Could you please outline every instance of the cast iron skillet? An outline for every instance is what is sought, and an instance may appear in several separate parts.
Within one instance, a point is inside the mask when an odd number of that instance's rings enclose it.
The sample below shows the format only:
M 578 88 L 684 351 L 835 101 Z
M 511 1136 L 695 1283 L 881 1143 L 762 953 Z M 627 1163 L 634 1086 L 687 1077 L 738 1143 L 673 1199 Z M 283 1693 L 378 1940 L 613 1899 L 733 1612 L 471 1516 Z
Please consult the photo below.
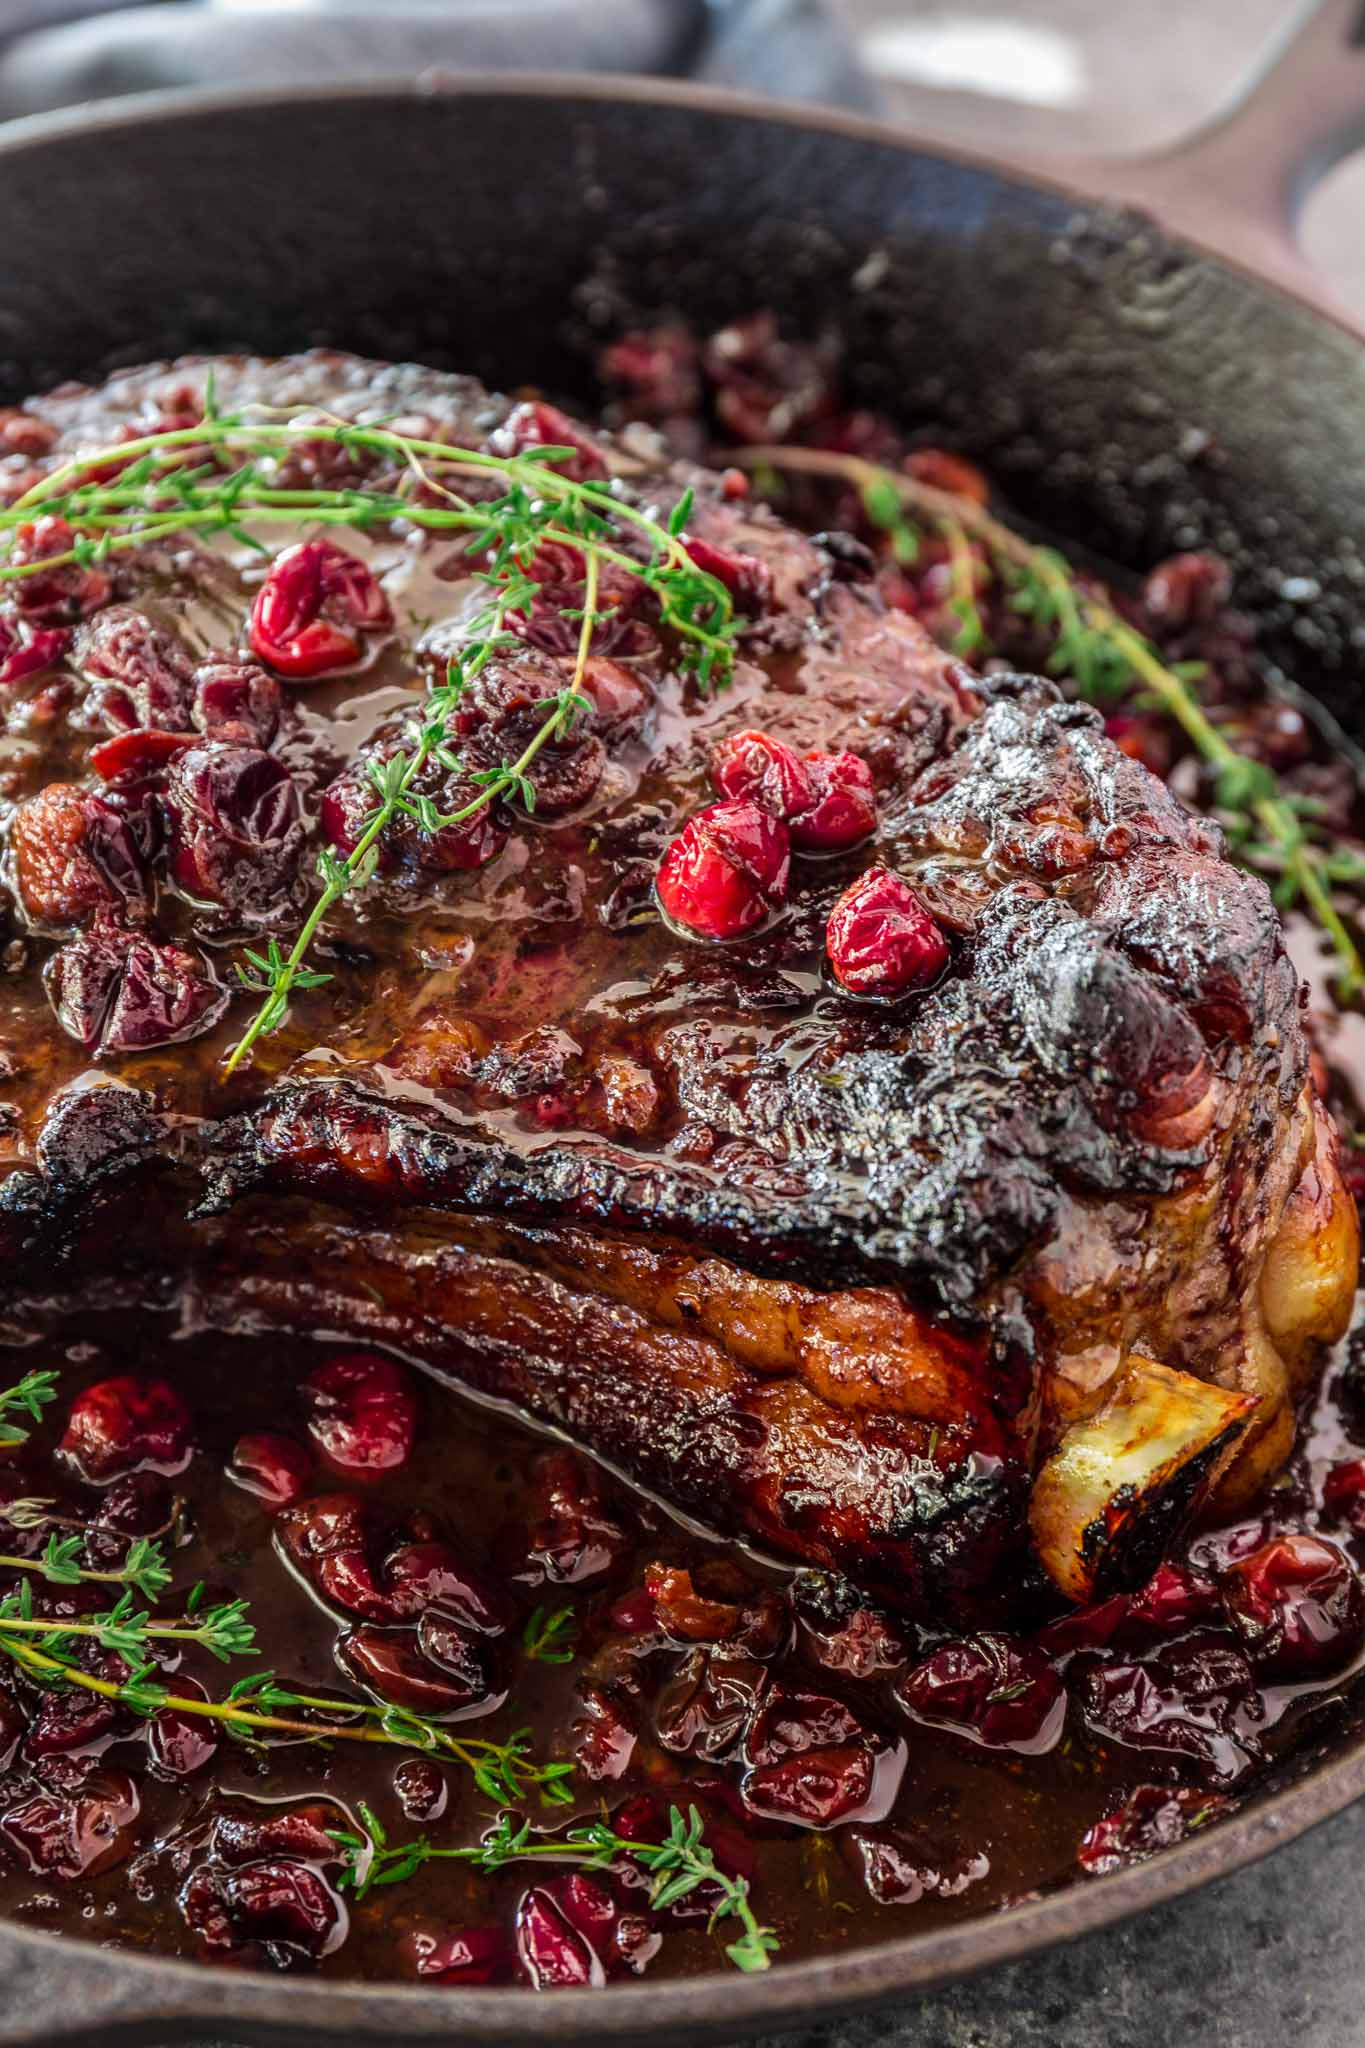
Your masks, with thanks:
M 1071 539 L 1138 567 L 1177 547 L 1210 543 L 1234 560 L 1240 602 L 1262 615 L 1270 647 L 1363 737 L 1365 350 L 1298 275 L 1286 227 L 1304 176 L 1365 134 L 1365 58 L 1356 6 L 1329 0 L 1235 119 L 1157 168 L 1094 171 L 1094 190 L 1157 203 L 1194 236 L 1186 242 L 1099 200 L 978 161 L 927 153 L 875 124 L 644 84 L 490 78 L 298 95 L 141 100 L 17 124 L 0 139 L 0 400 L 118 363 L 191 349 L 286 351 L 319 342 L 474 370 L 494 385 L 529 381 L 590 397 L 594 337 L 632 315 L 676 308 L 705 325 L 767 305 L 806 332 L 834 323 L 845 332 L 857 395 L 980 456 L 1019 508 Z M 12 1925 L 0 1927 L 0 2044 L 231 2039 L 246 2043 L 699 2041 L 903 1994 L 1070 1937 L 1234 1870 L 1365 1793 L 1365 1731 L 1346 1732 L 1232 1819 L 1147 1864 L 982 1920 L 748 1978 L 720 1972 L 690 1982 L 553 1994 L 353 1986 L 240 1974 L 98 1950 Z M 1311 165 L 1288 145 L 1312 135 Z

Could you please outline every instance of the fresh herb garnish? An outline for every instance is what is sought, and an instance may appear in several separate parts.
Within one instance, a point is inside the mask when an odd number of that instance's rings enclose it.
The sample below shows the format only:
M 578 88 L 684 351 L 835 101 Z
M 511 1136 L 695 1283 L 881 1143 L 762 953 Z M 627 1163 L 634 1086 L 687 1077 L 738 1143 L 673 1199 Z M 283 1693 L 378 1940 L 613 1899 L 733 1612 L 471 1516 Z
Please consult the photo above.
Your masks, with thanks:
M 538 1606 L 529 1618 L 523 1632 L 523 1651 L 529 1660 L 555 1664 L 567 1664 L 573 1661 L 576 1649 L 577 1619 L 573 1608 L 567 1605 L 552 1612 L 544 1606 Z
M 26 1374 L 19 1382 L 0 1392 L 0 1418 L 8 1418 L 18 1411 L 35 1421 L 41 1420 L 43 1408 L 55 1398 L 58 1374 L 53 1370 L 41 1369 Z M 0 1419 L 0 1449 L 14 1448 L 27 1441 L 30 1431 L 10 1420 Z
M 689 1895 L 703 1884 L 716 1885 L 719 1896 L 708 1925 L 734 1917 L 742 1930 L 724 1952 L 745 1973 L 767 1969 L 780 1944 L 774 1931 L 759 1922 L 752 1910 L 747 1879 L 723 1873 L 703 1838 L 703 1822 L 696 1808 L 670 1807 L 668 1834 L 662 1842 L 642 1842 L 618 1835 L 605 1819 L 573 1827 L 559 1837 L 533 1836 L 528 1821 L 503 1812 L 479 1844 L 446 1848 L 433 1845 L 427 1836 L 392 1845 L 372 1809 L 362 1803 L 357 1809 L 368 1834 L 332 1831 L 346 1864 L 339 1884 L 362 1900 L 374 1887 L 403 1882 L 429 1861 L 462 1861 L 484 1871 L 495 1871 L 513 1862 L 534 1858 L 550 1859 L 589 1869 L 606 1869 L 620 1857 L 631 1857 L 653 1876 L 650 1905 L 662 1909 Z

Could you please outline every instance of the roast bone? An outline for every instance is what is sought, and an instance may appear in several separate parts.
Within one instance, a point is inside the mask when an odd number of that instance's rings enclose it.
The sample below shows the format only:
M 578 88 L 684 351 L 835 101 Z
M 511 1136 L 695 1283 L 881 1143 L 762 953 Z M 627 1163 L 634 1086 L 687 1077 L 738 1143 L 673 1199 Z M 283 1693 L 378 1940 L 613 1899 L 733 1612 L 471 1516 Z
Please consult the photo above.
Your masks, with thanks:
M 707 704 L 647 653 L 631 658 L 647 709 L 602 732 L 607 767 L 579 810 L 514 825 L 506 852 L 480 874 L 384 884 L 340 929 L 364 954 L 326 997 L 298 1002 L 289 1031 L 227 1096 L 213 1066 L 242 1023 L 151 1060 L 45 1061 L 31 1150 L 0 1188 L 13 1302 L 177 1298 L 182 1321 L 320 1331 L 381 1341 L 568 1434 L 681 1510 L 783 1557 L 818 1560 L 913 1612 L 967 1612 L 1016 1579 L 1027 1543 L 1061 1591 L 1079 1601 L 1143 1575 L 1200 1506 L 1244 1500 L 1289 1453 L 1296 1398 L 1349 1315 L 1358 1249 L 1355 1217 L 1308 1074 L 1298 988 L 1265 887 L 1222 859 L 1220 835 L 1105 739 L 1099 717 L 1036 678 L 974 676 L 848 570 L 849 558 L 725 497 L 706 473 L 642 474 L 639 443 L 616 459 L 642 497 L 668 504 L 686 480 L 699 491 L 691 530 L 768 561 L 775 586 L 729 693 Z M 668 831 L 710 797 L 706 759 L 717 737 L 745 726 L 866 757 L 880 790 L 878 842 L 846 860 L 798 862 L 792 910 L 770 932 L 733 946 L 687 943 L 649 914 L 648 874 Z M 953 968 L 935 990 L 888 1008 L 843 999 L 819 973 L 822 920 L 842 884 L 874 857 L 912 879 L 955 939 Z M 415 412 L 471 445 L 505 410 L 465 381 L 316 355 L 282 365 L 220 365 L 220 403 L 247 389 L 280 402 Z M 177 367 L 46 407 L 72 441 L 122 413 Z M 406 639 L 387 659 L 403 677 L 434 585 L 388 581 Z

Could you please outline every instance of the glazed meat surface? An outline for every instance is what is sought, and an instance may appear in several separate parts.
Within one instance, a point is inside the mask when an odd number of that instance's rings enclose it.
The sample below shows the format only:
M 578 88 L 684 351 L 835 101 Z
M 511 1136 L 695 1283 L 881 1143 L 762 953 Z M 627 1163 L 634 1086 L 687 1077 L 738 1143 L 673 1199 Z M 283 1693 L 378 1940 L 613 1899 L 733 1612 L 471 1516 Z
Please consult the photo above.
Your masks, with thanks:
M 255 1007 L 233 974 L 243 945 L 290 944 L 308 909 L 320 839 L 347 850 L 414 698 L 458 649 L 484 591 L 462 540 L 411 528 L 338 535 L 382 595 L 348 599 L 355 657 L 316 677 L 262 661 L 247 637 L 265 563 L 242 539 L 171 538 L 77 571 L 23 617 L 56 657 L 7 689 L 8 915 L 0 1220 L 16 1318 L 79 1292 L 160 1298 L 205 1321 L 371 1334 L 571 1435 L 682 1510 L 783 1556 L 815 1559 L 914 1611 L 966 1610 L 1016 1573 L 1028 1545 L 1060 1591 L 1077 1600 L 1146 1571 L 1211 1488 L 1236 1501 L 1285 1458 L 1315 1347 L 1344 1328 L 1354 1284 L 1357 1225 L 1309 1079 L 1298 986 L 1266 888 L 1225 861 L 1219 833 L 1104 737 L 1099 717 L 1038 678 L 974 675 L 878 598 L 855 543 L 791 530 L 728 479 L 669 463 L 641 432 L 585 444 L 634 503 L 666 509 L 692 488 L 687 537 L 725 564 L 747 621 L 728 687 L 706 695 L 649 608 L 620 597 L 580 674 L 591 712 L 534 761 L 535 809 L 499 807 L 473 853 L 408 818 L 383 843 L 377 878 L 328 917 L 316 954 L 328 982 L 295 994 L 286 1024 L 228 1079 L 222 1062 Z M 876 794 L 876 835 L 843 853 L 795 854 L 784 914 L 732 940 L 698 939 L 660 915 L 654 877 L 669 841 L 714 796 L 715 748 L 742 730 L 865 762 Z M 460 447 L 505 447 L 519 415 L 465 379 L 324 355 L 216 365 L 217 398 L 378 420 Z M 488 767 L 521 750 L 541 703 L 572 678 L 583 587 L 563 561 L 537 564 L 541 593 L 463 707 L 449 746 Z M 909 880 L 949 947 L 942 976 L 896 1002 L 853 998 L 830 973 L 823 934 L 835 899 L 874 863 Z M 116 440 L 126 425 L 196 417 L 207 371 L 191 362 L 34 402 L 10 440 L 11 493 L 71 452 Z M 279 461 L 279 483 L 390 484 L 374 456 L 304 439 Z

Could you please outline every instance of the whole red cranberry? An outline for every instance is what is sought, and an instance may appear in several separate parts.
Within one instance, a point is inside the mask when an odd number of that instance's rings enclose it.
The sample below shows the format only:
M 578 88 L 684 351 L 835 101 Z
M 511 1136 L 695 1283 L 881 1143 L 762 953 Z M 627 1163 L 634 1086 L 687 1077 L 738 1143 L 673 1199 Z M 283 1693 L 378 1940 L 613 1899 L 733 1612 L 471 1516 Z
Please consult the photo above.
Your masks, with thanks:
M 1180 1648 L 1148 1660 L 1101 1663 L 1084 1670 L 1075 1694 L 1089 1724 L 1109 1741 L 1199 1768 L 1210 1781 L 1229 1783 L 1242 1774 L 1259 1751 L 1253 1725 L 1258 1715 L 1254 1678 L 1246 1658 L 1225 1643 L 1196 1641 L 1179 1654 Z
M 1365 1532 L 1365 1457 L 1339 1462 L 1330 1469 L 1323 1483 L 1322 1495 L 1324 1511 L 1332 1521 L 1344 1524 L 1355 1533 Z
M 813 788 L 813 802 L 789 820 L 792 844 L 796 851 L 811 854 L 829 854 L 847 851 L 867 839 L 877 828 L 877 808 L 871 772 L 864 759 L 848 750 L 835 755 L 813 752 L 804 757 Z
M 897 1697 L 914 1719 L 950 1729 L 985 1747 L 1010 1749 L 1023 1754 L 1043 1754 L 1060 1739 L 1066 1710 L 1065 1686 L 1044 1654 L 1034 1646 L 1000 1634 L 983 1633 L 944 1645 L 911 1669 L 896 1687 Z
M 724 798 L 750 802 L 786 823 L 815 806 L 816 788 L 809 770 L 796 751 L 780 739 L 759 730 L 747 729 L 724 738 L 712 753 L 711 768 L 714 784 Z
M 227 1474 L 238 1486 L 262 1499 L 271 1507 L 287 1507 L 304 1495 L 312 1475 L 313 1463 L 307 1449 L 291 1439 L 268 1432 L 249 1432 L 236 1441 Z
M 361 658 L 365 636 L 392 626 L 392 612 L 383 592 L 367 565 L 329 541 L 314 538 L 284 550 L 273 562 L 252 606 L 249 635 L 252 648 L 260 660 L 290 681 L 305 682 L 355 663 Z
M 354 1352 L 335 1357 L 309 1375 L 302 1389 L 308 1413 L 308 1430 L 328 1460 L 349 1472 L 365 1474 L 393 1469 L 405 1463 L 413 1450 L 418 1416 L 417 1398 L 407 1370 L 378 1353 Z
M 1228 1568 L 1222 1583 L 1224 1602 L 1253 1662 L 1263 1674 L 1286 1679 L 1303 1679 L 1341 1669 L 1365 1644 L 1365 1588 L 1347 1556 L 1334 1544 L 1309 1535 L 1286 1535 L 1274 1538 Z
M 36 627 L 20 616 L 0 612 L 0 686 L 9 686 L 56 663 L 65 653 L 70 640 L 69 629 Z
M 275 1525 L 275 1536 L 285 1554 L 327 1601 L 348 1611 L 379 1622 L 394 1619 L 387 1596 L 378 1585 L 367 1551 L 367 1526 L 364 1506 L 354 1494 L 336 1493 L 315 1496 L 280 1510 Z
M 1192 1826 L 1201 1825 L 1228 1807 L 1227 1798 L 1191 1787 L 1177 1787 L 1147 1784 L 1136 1787 L 1122 1804 L 1094 1824 L 1083 1837 L 1077 1854 L 1081 1867 L 1092 1876 L 1127 1867 L 1183 1840 Z
M 750 932 L 767 921 L 787 899 L 790 845 L 787 828 L 753 803 L 740 800 L 713 804 L 694 816 L 664 852 L 656 878 L 656 891 L 662 908 L 673 924 L 696 936 L 714 940 L 733 939 Z
M 83 1391 L 73 1402 L 58 1452 L 87 1479 L 101 1483 L 140 1467 L 172 1475 L 183 1470 L 192 1456 L 190 1414 L 177 1390 L 164 1379 L 122 1375 L 98 1382 Z
M 579 483 L 604 480 L 609 473 L 604 451 L 588 432 L 561 410 L 543 401 L 528 401 L 517 405 L 489 439 L 489 451 L 504 458 L 528 455 L 534 458 L 538 450 L 557 447 L 573 451 L 569 457 L 550 463 L 556 473 Z
M 639 1738 L 638 1712 L 633 1703 L 622 1697 L 621 1691 L 582 1683 L 578 1687 L 582 1710 L 571 1723 L 572 1758 L 577 1769 L 594 1785 L 621 1779 L 633 1761 Z
M 929 986 L 939 978 L 948 963 L 949 949 L 940 929 L 904 878 L 882 867 L 872 867 L 842 893 L 831 912 L 826 929 L 826 942 L 832 970 L 843 989 L 857 996 L 894 997 Z

